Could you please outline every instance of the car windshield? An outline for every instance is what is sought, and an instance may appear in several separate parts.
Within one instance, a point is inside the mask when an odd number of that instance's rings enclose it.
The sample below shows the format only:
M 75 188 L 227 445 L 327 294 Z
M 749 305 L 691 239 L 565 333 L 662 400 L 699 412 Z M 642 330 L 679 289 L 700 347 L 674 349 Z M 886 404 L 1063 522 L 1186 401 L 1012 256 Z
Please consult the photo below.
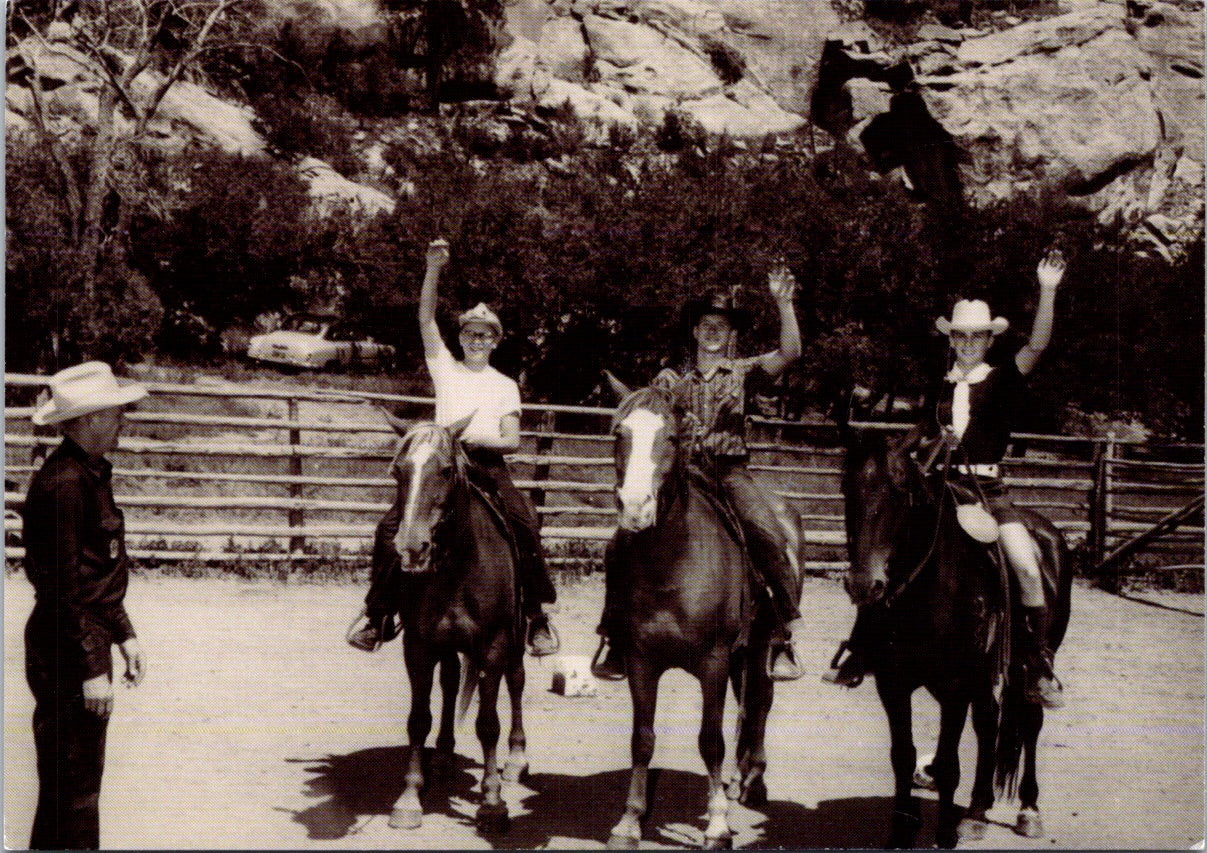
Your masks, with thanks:
M 301 316 L 294 316 L 286 319 L 282 326 L 283 330 L 314 334 L 320 334 L 326 325 L 324 321 L 313 317 Z

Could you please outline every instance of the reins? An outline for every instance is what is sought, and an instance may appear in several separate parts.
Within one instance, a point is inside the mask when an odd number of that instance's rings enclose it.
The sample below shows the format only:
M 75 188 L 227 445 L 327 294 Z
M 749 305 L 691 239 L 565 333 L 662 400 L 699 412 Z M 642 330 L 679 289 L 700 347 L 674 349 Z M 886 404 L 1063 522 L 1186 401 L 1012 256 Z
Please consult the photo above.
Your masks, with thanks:
M 942 465 L 943 479 L 938 490 L 938 505 L 932 540 L 926 553 L 915 566 L 903 583 L 897 586 L 895 590 L 884 598 L 884 607 L 889 608 L 913 584 L 932 557 L 937 547 L 942 527 L 943 514 L 946 502 L 944 499 L 949 480 L 950 470 L 950 462 L 953 451 L 952 447 L 945 442 L 939 441 L 924 465 L 918 468 L 924 477 L 936 460 L 940 452 L 944 452 L 944 460 Z

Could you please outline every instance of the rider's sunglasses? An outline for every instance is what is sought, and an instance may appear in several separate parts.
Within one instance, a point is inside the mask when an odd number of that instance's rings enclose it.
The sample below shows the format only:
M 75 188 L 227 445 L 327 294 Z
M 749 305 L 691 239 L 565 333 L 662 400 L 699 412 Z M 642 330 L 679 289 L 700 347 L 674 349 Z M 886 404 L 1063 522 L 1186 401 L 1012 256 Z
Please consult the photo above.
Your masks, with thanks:
M 493 341 L 497 336 L 492 332 L 461 331 L 461 338 L 473 341 Z

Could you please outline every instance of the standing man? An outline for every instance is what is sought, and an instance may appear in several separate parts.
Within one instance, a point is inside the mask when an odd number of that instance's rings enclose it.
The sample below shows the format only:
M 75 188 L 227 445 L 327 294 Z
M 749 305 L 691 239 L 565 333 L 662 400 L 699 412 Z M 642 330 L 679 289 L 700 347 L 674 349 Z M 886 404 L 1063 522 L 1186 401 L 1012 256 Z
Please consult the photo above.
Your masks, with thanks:
M 50 398 L 36 409 L 31 419 L 36 426 L 57 425 L 64 438 L 32 478 L 24 507 L 25 569 L 35 591 L 35 604 L 26 628 L 26 676 L 35 700 L 33 724 L 40 790 L 30 840 L 30 849 L 97 849 L 99 845 L 99 800 L 108 720 L 113 706 L 112 647 L 116 643 L 125 661 L 124 682 L 131 687 L 140 684 L 146 670 L 142 653 L 123 603 L 129 577 L 122 512 L 116 506 L 111 487 L 111 465 L 104 456 L 116 449 L 126 407 L 148 394 L 140 384 L 119 385 L 108 364 L 92 361 L 60 371 L 50 379 Z
M 792 641 L 792 630 L 800 616 L 798 605 L 800 582 L 798 562 L 799 532 L 782 500 L 769 488 L 757 485 L 748 469 L 749 452 L 746 440 L 749 382 L 756 378 L 776 378 L 801 355 L 802 345 L 794 303 L 796 281 L 782 258 L 768 274 L 768 289 L 775 302 L 780 324 L 779 349 L 745 359 L 731 357 L 738 331 L 749 324 L 749 312 L 735 306 L 732 298 L 719 292 L 687 304 L 685 315 L 695 344 L 693 360 L 681 373 L 667 367 L 653 381 L 674 393 L 676 408 L 684 413 L 693 463 L 714 478 L 738 517 L 756 576 L 756 586 L 767 589 L 779 624 L 773 639 L 769 673 L 775 680 L 799 679 L 801 672 Z M 618 577 L 615 549 L 624 546 L 623 540 L 616 540 L 605 555 L 605 604 L 600 626 L 601 642 L 593 660 L 593 674 L 606 680 L 625 677 L 624 650 L 613 643 L 618 634 L 617 591 L 623 588 L 623 579 Z
M 536 657 L 556 653 L 560 644 L 542 604 L 555 602 L 556 592 L 549 576 L 540 541 L 540 520 L 530 498 L 514 485 L 503 454 L 519 449 L 521 402 L 518 385 L 488 363 L 502 336 L 502 324 L 495 312 L 481 303 L 459 316 L 459 340 L 464 358 L 455 360 L 444 341 L 436 320 L 439 278 L 450 257 L 448 242 L 439 238 L 429 244 L 418 312 L 426 363 L 434 385 L 436 401 L 435 422 L 446 427 L 468 417 L 469 422 L 460 437 L 469 459 L 475 464 L 471 476 L 491 494 L 507 519 L 518 550 L 517 578 L 527 622 L 528 651 Z M 370 584 L 362 619 L 355 623 L 346 639 L 356 648 L 371 652 L 397 634 L 392 618 L 398 607 L 397 574 L 392 571 L 399 558 L 392 544 L 402 519 L 397 505 L 379 523 L 375 539 Z

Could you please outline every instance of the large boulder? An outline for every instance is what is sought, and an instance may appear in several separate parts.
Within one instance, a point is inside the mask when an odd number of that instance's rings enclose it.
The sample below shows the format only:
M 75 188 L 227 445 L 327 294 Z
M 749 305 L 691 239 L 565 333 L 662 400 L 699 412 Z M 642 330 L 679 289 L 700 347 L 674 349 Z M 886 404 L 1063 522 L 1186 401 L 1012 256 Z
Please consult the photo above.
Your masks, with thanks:
M 823 43 L 828 33 L 841 24 L 829 0 L 507 0 L 505 28 L 511 38 L 496 62 L 496 83 L 515 98 L 546 104 L 551 98 L 568 100 L 576 114 L 589 116 L 592 121 L 649 127 L 659 125 L 670 110 L 688 118 L 706 132 L 751 138 L 793 132 L 803 127 Z

